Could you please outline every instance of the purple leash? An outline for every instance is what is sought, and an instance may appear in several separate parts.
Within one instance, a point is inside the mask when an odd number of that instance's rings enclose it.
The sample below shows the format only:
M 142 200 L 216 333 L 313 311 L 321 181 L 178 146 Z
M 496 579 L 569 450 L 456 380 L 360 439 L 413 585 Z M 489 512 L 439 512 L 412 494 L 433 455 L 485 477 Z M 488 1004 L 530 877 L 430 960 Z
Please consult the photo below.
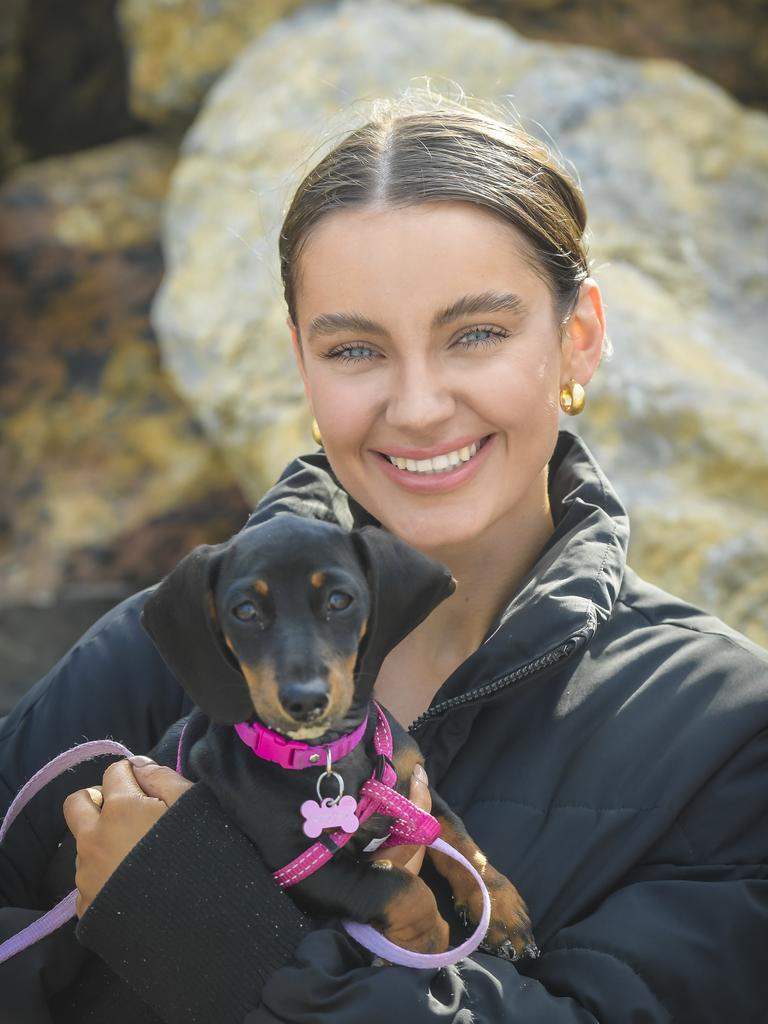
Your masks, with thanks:
M 0 843 L 5 836 L 10 826 L 23 808 L 47 783 L 69 769 L 85 761 L 104 755 L 132 756 L 131 752 L 120 743 L 110 740 L 100 740 L 87 742 L 63 752 L 44 766 L 23 786 L 10 805 L 0 828 Z M 0 945 L 0 963 L 4 962 L 19 952 L 47 936 L 75 916 L 77 890 L 73 890 L 49 911 Z

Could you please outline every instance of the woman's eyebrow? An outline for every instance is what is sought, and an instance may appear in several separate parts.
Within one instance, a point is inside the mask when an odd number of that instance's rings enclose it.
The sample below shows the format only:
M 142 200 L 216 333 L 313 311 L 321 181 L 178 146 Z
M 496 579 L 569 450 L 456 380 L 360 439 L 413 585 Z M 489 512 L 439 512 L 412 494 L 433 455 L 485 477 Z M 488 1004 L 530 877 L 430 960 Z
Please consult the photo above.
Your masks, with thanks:
M 526 308 L 520 296 L 511 292 L 487 292 L 475 295 L 465 295 L 435 315 L 432 322 L 432 327 L 439 327 L 463 317 L 485 312 L 489 313 L 498 312 L 512 312 L 522 316 L 527 312 Z
M 512 312 L 522 316 L 526 313 L 526 308 L 520 296 L 511 292 L 487 292 L 479 294 L 463 296 L 435 314 L 432 321 L 432 328 L 443 326 L 462 317 L 479 313 Z M 319 315 L 311 320 L 309 327 L 309 339 L 315 336 L 332 335 L 340 331 L 357 331 L 369 334 L 387 334 L 386 328 L 359 313 L 337 312 Z
M 337 313 L 322 314 L 312 319 L 309 326 L 309 338 L 319 335 L 331 335 L 344 330 L 381 334 L 387 333 L 383 327 L 360 314 L 336 312 Z

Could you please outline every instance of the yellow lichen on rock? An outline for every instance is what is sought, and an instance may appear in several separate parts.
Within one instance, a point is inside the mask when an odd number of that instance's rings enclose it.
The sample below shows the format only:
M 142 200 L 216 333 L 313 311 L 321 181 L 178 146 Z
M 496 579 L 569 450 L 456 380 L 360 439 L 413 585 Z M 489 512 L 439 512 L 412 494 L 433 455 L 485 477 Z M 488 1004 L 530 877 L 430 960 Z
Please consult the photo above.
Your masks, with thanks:
M 302 6 L 303 0 L 220 0 L 214 4 L 201 0 L 119 0 L 118 14 L 129 56 L 130 80 L 130 106 L 136 116 L 151 123 L 160 124 L 175 120 L 189 120 L 209 87 L 243 47 L 256 38 L 273 22 Z

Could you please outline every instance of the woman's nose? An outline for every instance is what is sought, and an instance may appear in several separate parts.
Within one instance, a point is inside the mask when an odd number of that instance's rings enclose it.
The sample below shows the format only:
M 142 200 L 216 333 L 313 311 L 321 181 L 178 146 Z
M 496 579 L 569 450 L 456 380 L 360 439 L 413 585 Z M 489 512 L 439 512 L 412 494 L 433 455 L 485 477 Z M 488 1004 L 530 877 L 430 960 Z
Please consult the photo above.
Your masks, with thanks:
M 455 409 L 455 398 L 449 382 L 439 373 L 423 364 L 396 375 L 392 382 L 392 389 L 388 398 L 386 418 L 388 424 L 402 430 L 423 431 L 450 418 Z

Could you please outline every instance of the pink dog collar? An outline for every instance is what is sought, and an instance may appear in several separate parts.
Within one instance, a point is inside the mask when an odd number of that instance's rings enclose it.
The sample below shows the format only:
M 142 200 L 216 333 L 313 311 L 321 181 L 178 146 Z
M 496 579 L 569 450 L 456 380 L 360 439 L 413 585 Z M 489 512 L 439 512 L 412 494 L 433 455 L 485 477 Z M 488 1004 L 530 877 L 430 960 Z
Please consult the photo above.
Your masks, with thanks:
M 354 731 L 328 744 L 314 746 L 304 742 L 291 740 L 259 723 L 242 722 L 235 724 L 234 728 L 240 738 L 257 756 L 277 764 L 284 768 L 299 770 L 311 767 L 318 767 L 324 765 L 328 752 L 334 762 L 339 761 L 353 750 L 363 738 L 368 723 L 367 716 Z

